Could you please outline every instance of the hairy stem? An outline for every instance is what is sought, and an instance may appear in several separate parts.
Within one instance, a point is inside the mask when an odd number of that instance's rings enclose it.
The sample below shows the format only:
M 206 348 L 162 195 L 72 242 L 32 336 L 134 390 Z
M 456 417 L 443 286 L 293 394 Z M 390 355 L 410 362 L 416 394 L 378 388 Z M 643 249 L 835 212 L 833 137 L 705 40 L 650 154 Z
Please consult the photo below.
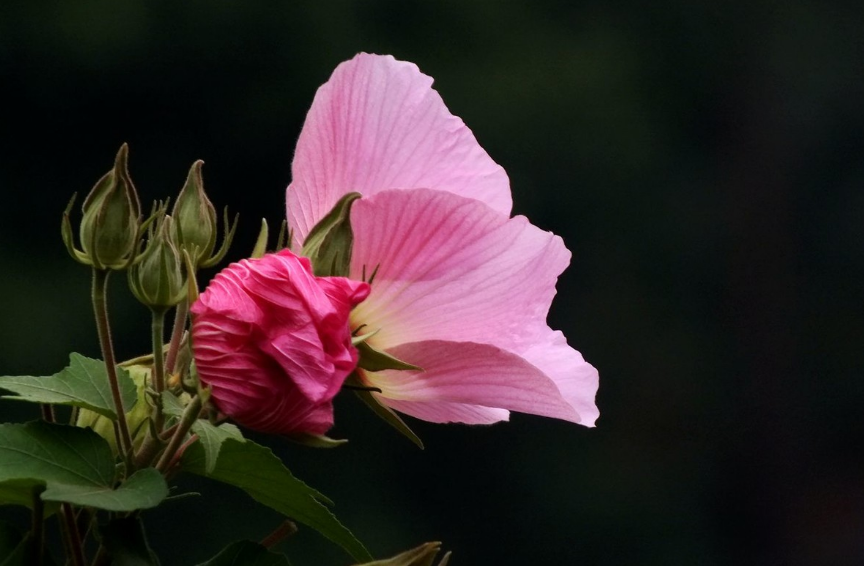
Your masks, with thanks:
M 117 419 L 115 423 L 115 431 L 118 437 L 118 445 L 124 454 L 124 458 L 128 460 L 132 447 L 132 443 L 126 419 L 126 412 L 121 398 L 106 303 L 108 270 L 93 269 L 92 300 L 101 349 L 107 372 Z
M 184 297 L 176 307 L 174 324 L 165 363 L 165 369 L 168 374 L 174 373 L 176 362 L 188 315 L 189 305 L 188 298 Z
M 165 367 L 163 347 L 165 309 L 152 309 L 152 323 L 151 327 L 152 331 L 153 363 L 153 386 L 158 395 L 156 402 L 154 420 L 157 433 L 161 432 L 164 422 L 161 394 L 166 389 L 165 376 Z

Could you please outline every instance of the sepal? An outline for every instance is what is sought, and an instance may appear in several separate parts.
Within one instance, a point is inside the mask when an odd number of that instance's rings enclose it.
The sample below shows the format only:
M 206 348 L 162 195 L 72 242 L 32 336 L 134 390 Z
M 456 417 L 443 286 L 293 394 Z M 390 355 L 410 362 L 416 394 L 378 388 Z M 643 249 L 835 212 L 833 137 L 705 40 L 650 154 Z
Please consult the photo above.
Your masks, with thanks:
M 347 277 L 349 273 L 353 243 L 353 233 L 350 223 L 350 210 L 353 203 L 362 196 L 355 192 L 344 195 L 327 215 L 322 218 L 312 229 L 305 239 L 301 254 L 311 260 L 315 276 L 338 276 Z
M 415 548 L 388 559 L 371 562 L 355 565 L 356 566 L 433 566 L 433 562 L 440 550 L 441 542 L 427 542 Z M 452 553 L 447 552 L 437 566 L 446 566 Z

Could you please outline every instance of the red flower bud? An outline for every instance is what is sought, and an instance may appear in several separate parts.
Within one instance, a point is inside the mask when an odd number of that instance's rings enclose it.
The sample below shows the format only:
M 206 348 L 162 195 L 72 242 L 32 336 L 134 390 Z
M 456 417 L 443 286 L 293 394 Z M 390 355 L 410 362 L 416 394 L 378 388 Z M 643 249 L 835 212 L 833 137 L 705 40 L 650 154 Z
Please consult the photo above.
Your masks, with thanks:
M 211 388 L 212 398 L 218 409 L 245 427 L 264 432 L 288 434 L 298 433 L 323 434 L 333 425 L 332 400 L 357 363 L 358 355 L 352 344 L 348 319 L 351 309 L 369 295 L 368 284 L 339 277 L 315 277 L 308 259 L 296 256 L 289 249 L 260 258 L 234 263 L 217 275 L 191 308 L 193 349 L 197 370 L 202 382 Z

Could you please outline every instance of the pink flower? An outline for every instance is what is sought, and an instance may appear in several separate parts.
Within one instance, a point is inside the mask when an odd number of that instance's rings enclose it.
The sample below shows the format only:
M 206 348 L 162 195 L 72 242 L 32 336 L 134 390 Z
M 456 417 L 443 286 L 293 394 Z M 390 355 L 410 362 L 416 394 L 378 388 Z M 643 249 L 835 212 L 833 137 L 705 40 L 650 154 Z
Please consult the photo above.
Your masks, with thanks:
M 355 238 L 350 277 L 358 280 L 378 267 L 369 298 L 350 314 L 352 328 L 364 325 L 363 332 L 378 331 L 368 343 L 422 369 L 418 371 L 359 372 L 366 383 L 381 390 L 375 397 L 384 405 L 424 420 L 436 422 L 490 423 L 508 419 L 510 410 L 546 416 L 592 426 L 599 414 L 594 401 L 598 383 L 598 372 L 568 345 L 562 333 L 549 328 L 546 322 L 558 275 L 569 265 L 570 254 L 559 237 L 533 226 L 523 217 L 510 218 L 511 197 L 507 175 L 484 151 L 464 123 L 449 112 L 427 76 L 414 65 L 385 56 L 361 54 L 337 67 L 329 81 L 318 90 L 298 142 L 287 197 L 288 220 L 299 243 L 342 195 L 355 190 L 365 196 L 354 204 L 351 219 Z
M 243 426 L 263 432 L 324 434 L 333 424 L 332 400 L 357 362 L 357 352 L 352 345 L 348 322 L 350 310 L 368 296 L 368 284 L 339 277 L 314 277 L 309 260 L 285 251 L 232 264 L 217 275 L 193 305 L 192 341 L 196 366 L 202 382 L 210 386 L 213 400 L 219 409 Z

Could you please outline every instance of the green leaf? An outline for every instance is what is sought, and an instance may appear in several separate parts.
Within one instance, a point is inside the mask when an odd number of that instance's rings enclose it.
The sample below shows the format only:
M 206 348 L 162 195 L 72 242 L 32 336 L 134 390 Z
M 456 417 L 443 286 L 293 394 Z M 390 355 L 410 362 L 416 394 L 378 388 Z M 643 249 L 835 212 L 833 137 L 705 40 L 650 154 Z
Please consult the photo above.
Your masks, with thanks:
M 109 555 L 113 559 L 115 564 L 126 566 L 160 566 L 158 558 L 148 545 L 140 517 L 136 516 L 116 519 L 99 528 L 102 543 Z
M 249 541 L 240 541 L 231 544 L 212 558 L 197 566 L 290 566 L 288 559 L 284 555 L 272 553 L 264 547 L 259 544 Z
M 154 468 L 145 468 L 136 472 L 115 489 L 109 486 L 91 487 L 86 487 L 82 485 L 50 485 L 42 495 L 42 499 L 46 501 L 68 502 L 78 505 L 114 511 L 130 511 L 155 507 L 168 496 L 168 489 L 163 476 Z
M 248 440 L 242 442 L 230 437 L 222 442 L 215 468 L 207 474 L 206 455 L 204 448 L 197 442 L 184 452 L 183 469 L 243 489 L 254 499 L 292 519 L 312 527 L 331 540 L 340 545 L 357 560 L 371 560 L 369 553 L 347 528 L 342 525 L 322 503 L 331 503 L 328 499 L 296 478 L 291 473 L 271 450 Z
M 422 371 L 422 368 L 401 360 L 385 352 L 376 349 L 364 341 L 356 344 L 359 355 L 359 359 L 358 366 L 365 370 L 374 372 L 391 369 L 396 370 L 418 370 Z
M 178 397 L 169 391 L 162 391 L 162 400 L 163 412 L 166 416 L 177 417 L 181 417 L 185 409 L 184 405 L 181 402 Z
M 352 192 L 343 196 L 335 205 L 310 231 L 305 240 L 301 254 L 310 259 L 315 276 L 348 276 L 353 248 L 353 233 L 350 223 L 350 210 L 353 202 L 362 197 L 360 193 Z
M 24 424 L 0 424 L 0 482 L 8 487 L 7 482 L 21 482 L 23 486 L 45 485 L 46 489 L 40 496 L 46 501 L 63 501 L 118 512 L 154 507 L 168 495 L 167 487 L 161 475 L 152 468 L 139 471 L 115 489 L 115 459 L 107 442 L 92 430 L 38 421 Z
M 55 375 L 44 377 L 22 376 L 0 376 L 0 389 L 11 391 L 16 396 L 5 396 L 9 399 L 32 402 L 75 406 L 91 410 L 112 419 L 117 418 L 107 374 L 104 362 L 73 353 L 70 356 L 70 365 Z M 126 370 L 118 367 L 118 379 L 122 400 L 127 410 L 133 406 L 136 400 L 136 389 Z
M 240 431 L 235 425 L 226 423 L 216 426 L 205 420 L 198 420 L 192 426 L 192 431 L 198 434 L 200 444 L 204 450 L 205 460 L 205 474 L 209 474 L 214 471 L 220 450 L 224 441 L 230 438 L 241 442 L 246 441 Z

